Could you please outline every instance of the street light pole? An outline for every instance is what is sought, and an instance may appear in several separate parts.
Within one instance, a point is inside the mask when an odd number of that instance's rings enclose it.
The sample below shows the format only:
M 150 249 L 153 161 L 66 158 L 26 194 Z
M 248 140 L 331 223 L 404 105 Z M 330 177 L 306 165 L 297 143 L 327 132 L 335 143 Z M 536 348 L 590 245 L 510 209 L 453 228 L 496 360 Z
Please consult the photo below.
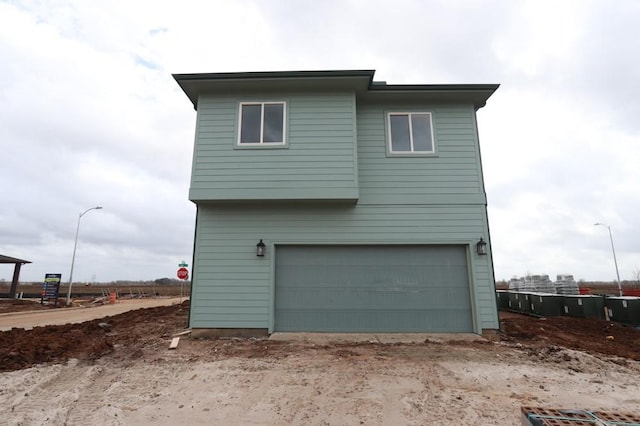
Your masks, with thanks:
M 615 250 L 612 234 L 612 232 L 610 226 L 602 223 L 596 223 L 593 225 L 598 226 L 603 226 L 607 228 L 609 233 L 612 250 L 617 277 L 617 282 L 619 291 L 619 295 L 622 296 L 622 291 L 621 284 L 618 267 Z
M 97 206 L 88 209 L 83 212 L 79 214 L 76 232 L 75 236 L 75 240 L 72 258 L 71 268 L 70 272 L 68 290 L 66 302 L 67 306 L 71 304 L 71 297 L 72 285 L 73 281 L 72 281 L 76 252 L 78 240 L 80 225 L 80 221 L 82 217 L 87 213 L 92 210 L 98 210 L 103 208 L 99 206 Z

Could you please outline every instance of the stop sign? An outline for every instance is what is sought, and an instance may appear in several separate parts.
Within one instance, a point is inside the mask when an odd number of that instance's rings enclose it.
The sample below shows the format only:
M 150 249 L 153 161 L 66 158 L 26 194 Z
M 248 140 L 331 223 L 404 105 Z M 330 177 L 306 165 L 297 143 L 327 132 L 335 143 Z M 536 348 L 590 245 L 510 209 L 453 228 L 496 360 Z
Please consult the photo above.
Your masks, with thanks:
M 188 268 L 182 267 L 177 270 L 177 277 L 182 280 L 186 280 L 188 278 L 189 274 Z

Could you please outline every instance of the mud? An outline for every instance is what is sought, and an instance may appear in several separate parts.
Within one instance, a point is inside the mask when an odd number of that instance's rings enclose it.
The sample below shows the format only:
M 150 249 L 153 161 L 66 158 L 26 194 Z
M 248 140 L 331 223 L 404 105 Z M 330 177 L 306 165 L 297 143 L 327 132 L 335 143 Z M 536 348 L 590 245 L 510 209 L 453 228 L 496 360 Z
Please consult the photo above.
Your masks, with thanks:
M 524 344 L 536 347 L 550 347 L 557 346 L 582 351 L 589 353 L 610 355 L 635 360 L 640 360 L 640 330 L 613 322 L 606 321 L 595 318 L 582 318 L 560 317 L 540 318 L 508 313 L 501 313 L 502 340 Z
M 172 335 L 185 330 L 188 319 L 188 300 L 179 305 L 140 309 L 83 323 L 38 327 L 28 330 L 17 328 L 0 333 L 0 371 L 10 371 L 24 369 L 41 363 L 63 363 L 71 359 L 89 361 L 108 356 L 114 359 L 129 360 L 152 355 L 160 348 L 164 349 Z M 640 360 L 640 330 L 601 320 L 560 317 L 543 319 L 510 313 L 501 313 L 501 325 L 500 340 L 510 346 L 515 345 L 528 348 L 538 356 L 555 356 L 563 348 L 633 360 Z M 261 339 L 221 339 L 194 346 L 192 351 L 185 351 L 191 359 L 218 360 L 231 357 L 254 358 L 285 358 L 295 350 L 330 351 L 337 357 L 357 360 L 363 349 L 367 355 L 372 352 L 378 356 L 391 348 L 398 352 L 411 353 L 416 344 L 405 344 L 387 345 L 372 343 L 347 343 L 324 345 L 295 344 Z M 454 343 L 463 345 L 490 347 L 483 343 Z M 434 345 L 431 341 L 419 345 Z
M 167 306 L 134 310 L 126 313 L 89 321 L 83 323 L 35 327 L 30 330 L 15 328 L 0 333 L 0 372 L 27 368 L 42 363 L 54 363 L 65 362 L 70 359 L 93 360 L 114 352 L 118 347 L 126 355 L 134 356 L 142 348 L 154 347 L 165 344 L 165 339 L 175 332 L 185 328 L 187 322 L 188 300 L 181 305 Z

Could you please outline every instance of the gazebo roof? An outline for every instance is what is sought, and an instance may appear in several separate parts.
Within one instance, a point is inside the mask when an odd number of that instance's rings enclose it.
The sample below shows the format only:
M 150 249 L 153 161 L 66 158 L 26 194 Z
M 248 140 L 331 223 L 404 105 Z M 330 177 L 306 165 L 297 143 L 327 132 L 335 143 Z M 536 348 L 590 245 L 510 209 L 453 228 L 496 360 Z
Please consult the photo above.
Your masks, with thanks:
M 0 256 L 0 264 L 25 264 L 32 263 L 31 261 L 15 258 L 9 256 L 1 255 Z

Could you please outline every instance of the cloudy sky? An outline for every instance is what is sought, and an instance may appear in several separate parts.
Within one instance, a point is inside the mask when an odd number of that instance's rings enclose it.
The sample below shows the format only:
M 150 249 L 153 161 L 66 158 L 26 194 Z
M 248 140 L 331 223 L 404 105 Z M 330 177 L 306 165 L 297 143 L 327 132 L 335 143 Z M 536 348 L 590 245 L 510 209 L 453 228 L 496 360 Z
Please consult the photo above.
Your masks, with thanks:
M 501 83 L 500 88 L 478 115 L 496 279 L 531 273 L 570 273 L 587 280 L 614 280 L 615 270 L 607 228 L 592 225 L 599 221 L 612 226 L 621 279 L 632 279 L 640 267 L 640 2 L 635 0 L 517 1 L 507 0 L 337 1 L 207 1 L 113 0 L 106 2 L 74 0 L 0 1 L 0 253 L 33 261 L 22 268 L 21 281 L 41 281 L 46 273 L 59 272 L 68 280 L 78 215 L 90 207 L 104 206 L 82 217 L 73 281 L 145 280 L 173 276 L 181 259 L 191 263 L 195 208 L 187 199 L 196 111 L 171 77 L 171 73 L 337 69 L 376 69 L 376 79 L 394 83 Z M 0 279 L 11 280 L 13 265 L 0 265 Z

